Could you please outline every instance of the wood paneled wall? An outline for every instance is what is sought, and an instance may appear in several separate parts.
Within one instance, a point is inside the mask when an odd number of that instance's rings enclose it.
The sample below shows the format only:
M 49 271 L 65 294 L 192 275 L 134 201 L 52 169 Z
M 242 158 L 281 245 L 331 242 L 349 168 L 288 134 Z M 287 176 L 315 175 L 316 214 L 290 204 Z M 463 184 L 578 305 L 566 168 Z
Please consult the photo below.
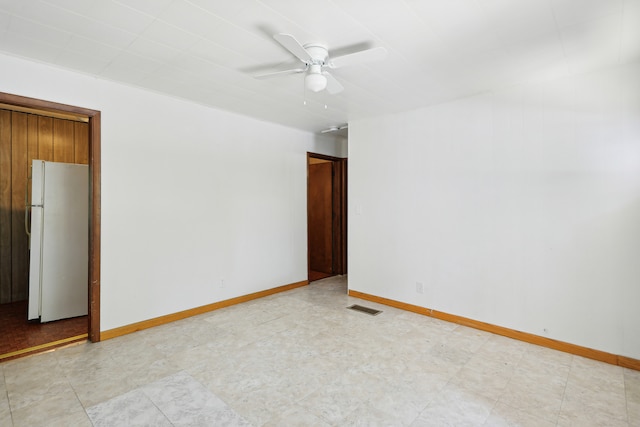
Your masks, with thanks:
M 89 136 L 88 123 L 74 121 L 0 109 L 0 304 L 28 299 L 28 275 L 29 265 L 28 238 L 25 231 L 25 192 L 32 159 L 70 163 L 88 164 Z

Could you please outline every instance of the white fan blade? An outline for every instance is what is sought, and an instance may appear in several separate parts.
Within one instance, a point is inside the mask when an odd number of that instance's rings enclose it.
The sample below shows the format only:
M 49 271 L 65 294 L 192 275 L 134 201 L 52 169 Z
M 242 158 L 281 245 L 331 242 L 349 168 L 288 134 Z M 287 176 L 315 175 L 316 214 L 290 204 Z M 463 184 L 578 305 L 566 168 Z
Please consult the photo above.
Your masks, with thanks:
M 349 65 L 379 60 L 386 57 L 387 51 L 384 47 L 378 47 L 361 51 L 333 58 L 332 57 L 328 65 L 332 68 L 338 68 Z
M 327 78 L 327 83 L 326 90 L 331 94 L 336 94 L 341 92 L 344 88 L 332 75 L 327 72 L 323 72 L 322 74 Z
M 337 132 L 338 131 L 349 128 L 348 127 L 348 125 L 344 125 L 340 126 L 333 126 L 329 128 L 322 130 L 321 129 L 321 133 Z
M 263 79 L 282 76 L 283 75 L 288 75 L 293 74 L 304 73 L 306 70 L 306 68 L 297 68 L 299 69 L 294 69 L 272 72 L 253 76 L 254 78 L 259 79 Z
M 297 57 L 304 63 L 308 63 L 312 61 L 312 57 L 307 51 L 292 35 L 283 33 L 273 35 L 274 39 Z

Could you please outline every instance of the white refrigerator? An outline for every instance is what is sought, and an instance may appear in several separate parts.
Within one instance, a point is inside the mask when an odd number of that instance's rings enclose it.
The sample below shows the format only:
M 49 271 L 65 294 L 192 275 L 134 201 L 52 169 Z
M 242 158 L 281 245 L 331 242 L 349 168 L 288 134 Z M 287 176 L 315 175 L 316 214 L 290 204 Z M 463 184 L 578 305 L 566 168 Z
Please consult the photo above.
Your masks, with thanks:
M 88 311 L 88 216 L 89 194 L 88 189 L 89 171 L 87 165 L 73 164 L 33 160 L 32 171 L 31 199 L 26 208 L 31 213 L 30 230 L 27 226 L 27 231 L 30 235 L 29 295 L 28 308 L 28 320 L 39 319 L 44 322 L 86 315 Z

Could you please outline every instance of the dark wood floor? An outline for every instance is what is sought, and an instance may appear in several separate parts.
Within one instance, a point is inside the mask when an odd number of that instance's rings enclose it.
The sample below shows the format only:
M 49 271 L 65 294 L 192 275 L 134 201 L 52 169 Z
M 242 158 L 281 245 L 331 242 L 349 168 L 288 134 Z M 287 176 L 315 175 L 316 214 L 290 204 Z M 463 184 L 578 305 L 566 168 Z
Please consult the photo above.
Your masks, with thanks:
M 315 271 L 313 271 L 313 270 L 309 272 L 309 282 L 315 281 L 318 280 L 329 277 L 334 276 L 334 274 L 327 273 Z
M 27 321 L 27 301 L 22 301 L 0 305 L 0 362 L 47 349 L 57 346 L 42 346 L 47 344 L 74 337 L 85 336 L 77 340 L 85 340 L 88 329 L 88 316 L 84 316 L 45 323 L 31 322 Z M 15 353 L 26 349 L 34 349 L 27 352 Z M 66 341 L 57 345 L 65 345 L 73 341 Z

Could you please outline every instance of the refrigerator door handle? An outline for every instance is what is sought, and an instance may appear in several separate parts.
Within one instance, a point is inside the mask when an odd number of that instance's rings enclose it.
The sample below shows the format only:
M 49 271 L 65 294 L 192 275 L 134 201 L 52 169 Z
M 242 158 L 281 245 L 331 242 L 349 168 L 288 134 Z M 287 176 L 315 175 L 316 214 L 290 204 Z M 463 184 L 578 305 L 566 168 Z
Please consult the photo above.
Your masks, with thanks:
M 31 208 L 36 207 L 43 207 L 43 204 L 33 204 L 33 201 L 30 202 L 29 195 L 29 190 L 31 187 L 30 183 L 32 179 L 31 171 L 27 179 L 27 183 L 25 189 L 25 222 L 24 220 L 26 234 L 30 237 L 31 235 L 31 224 L 30 220 L 31 216 Z M 30 247 L 30 241 L 29 244 Z
M 31 205 L 29 201 L 29 190 L 31 178 L 31 173 L 30 173 L 27 179 L 27 184 L 25 188 L 25 222 L 24 220 L 25 227 L 25 231 L 27 235 L 27 236 L 31 237 L 30 229 L 30 225 L 29 221 L 30 215 L 29 216 Z M 29 247 L 30 245 L 30 240 L 29 242 Z

